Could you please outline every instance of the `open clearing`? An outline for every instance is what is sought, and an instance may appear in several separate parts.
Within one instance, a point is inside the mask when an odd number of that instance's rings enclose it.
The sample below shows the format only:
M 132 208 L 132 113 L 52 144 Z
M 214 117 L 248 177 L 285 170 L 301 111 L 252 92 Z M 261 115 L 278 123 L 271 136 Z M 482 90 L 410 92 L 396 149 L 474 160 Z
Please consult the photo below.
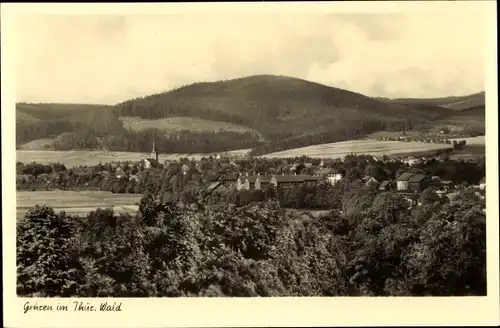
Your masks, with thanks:
M 50 138 L 41 138 L 43 139 L 39 139 L 31 141 L 21 145 L 18 147 L 22 150 L 35 150 L 48 149 L 51 147 L 54 140 Z
M 309 146 L 277 152 L 265 155 L 262 157 L 273 158 L 295 157 L 305 155 L 310 157 L 325 158 L 342 158 L 352 153 L 357 154 L 363 154 L 377 156 L 410 153 L 448 148 L 451 145 L 418 142 L 384 141 L 368 139 L 364 140 L 355 140 L 325 144 Z
M 84 165 L 91 166 L 101 163 L 105 163 L 123 161 L 129 161 L 136 162 L 146 158 L 150 157 L 150 153 L 126 152 L 92 151 L 77 150 L 75 151 L 61 151 L 39 150 L 16 150 L 16 160 L 25 163 L 29 163 L 34 162 L 42 164 L 53 163 L 61 163 L 68 167 Z M 180 158 L 190 158 L 199 159 L 203 157 L 207 157 L 216 154 L 181 154 L 175 153 L 173 154 L 159 154 L 159 161 L 162 162 L 166 160 L 176 160 Z M 219 154 L 226 154 L 232 156 L 245 156 L 250 150 L 248 149 L 243 149 L 239 150 L 229 151 Z
M 123 123 L 124 127 L 138 131 L 151 128 L 160 129 L 168 132 L 172 132 L 184 130 L 199 132 L 209 131 L 212 132 L 229 131 L 238 132 L 250 132 L 258 134 L 256 131 L 245 126 L 223 122 L 190 117 L 175 117 L 151 120 L 145 119 L 138 117 L 123 116 L 119 118 Z
M 114 194 L 110 192 L 98 191 L 65 191 L 57 190 L 55 191 L 19 191 L 16 193 L 17 207 L 17 218 L 21 217 L 32 207 L 36 205 L 47 205 L 53 208 L 56 213 L 64 211 L 69 215 L 85 215 L 98 208 L 112 208 L 116 214 L 127 213 L 134 214 L 138 209 L 138 204 L 142 195 L 134 194 Z

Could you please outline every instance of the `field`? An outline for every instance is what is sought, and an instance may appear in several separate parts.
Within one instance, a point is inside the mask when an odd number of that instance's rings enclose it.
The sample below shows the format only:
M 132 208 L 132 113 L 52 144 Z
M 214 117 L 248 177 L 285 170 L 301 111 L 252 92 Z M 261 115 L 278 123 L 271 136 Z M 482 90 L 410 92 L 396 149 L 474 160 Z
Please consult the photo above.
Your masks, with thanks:
M 48 205 L 52 207 L 56 213 L 64 210 L 68 215 L 85 215 L 99 207 L 104 208 L 112 208 L 117 213 L 136 213 L 141 195 L 131 194 L 114 194 L 110 192 L 94 191 L 84 191 L 80 192 L 74 191 L 61 191 L 19 191 L 16 193 L 17 205 L 17 218 L 21 217 L 26 213 L 28 209 L 36 205 Z
M 317 145 L 287 150 L 269 154 L 263 156 L 268 158 L 275 157 L 279 158 L 288 157 L 293 157 L 305 155 L 310 157 L 327 158 L 341 158 L 352 153 L 357 154 L 363 154 L 376 156 L 400 154 L 436 150 L 450 147 L 450 145 L 418 142 L 383 141 L 368 139 L 363 140 L 356 140 Z
M 19 149 L 24 150 L 37 150 L 50 149 L 51 146 L 52 148 L 53 139 L 49 138 L 41 138 L 43 139 L 39 139 L 28 142 L 19 146 Z
M 124 127 L 137 131 L 152 128 L 160 129 L 169 132 L 185 130 L 200 132 L 206 131 L 213 132 L 227 131 L 238 132 L 252 132 L 258 134 L 256 131 L 245 126 L 223 122 L 190 117 L 175 117 L 151 120 L 145 119 L 138 117 L 123 116 L 119 118 L 123 123 Z
M 456 141 L 464 140 L 466 141 L 466 145 L 477 146 L 485 146 L 485 136 L 480 136 L 476 137 L 464 138 L 450 139 L 453 140 L 458 140 Z
M 25 163 L 29 163 L 34 162 L 42 164 L 51 163 L 61 163 L 68 167 L 83 165 L 92 166 L 101 163 L 124 161 L 139 161 L 145 158 L 150 157 L 150 153 L 124 152 L 90 151 L 77 150 L 73 151 L 27 150 L 16 150 L 16 160 Z M 166 160 L 173 160 L 185 157 L 198 159 L 202 157 L 207 157 L 212 154 L 159 154 L 159 161 L 162 162 Z M 249 149 L 238 150 L 225 152 L 225 154 L 237 156 L 241 156 L 246 155 L 249 151 Z

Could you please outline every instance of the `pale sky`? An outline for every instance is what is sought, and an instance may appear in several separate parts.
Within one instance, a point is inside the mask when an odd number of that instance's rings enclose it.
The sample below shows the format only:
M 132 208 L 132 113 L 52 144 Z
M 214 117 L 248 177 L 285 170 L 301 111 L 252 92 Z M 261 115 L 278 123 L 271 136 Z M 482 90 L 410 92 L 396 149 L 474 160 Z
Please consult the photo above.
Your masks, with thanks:
M 445 13 L 425 14 L 366 14 L 230 13 L 151 15 L 83 15 L 35 16 L 18 18 L 16 22 L 17 101 L 36 102 L 57 102 L 113 104 L 136 97 L 164 91 L 194 82 L 213 81 L 259 74 L 272 74 L 296 77 L 373 96 L 386 97 L 434 97 L 468 94 L 484 90 L 484 53 L 485 32 L 484 17 L 469 11 L 449 11 Z

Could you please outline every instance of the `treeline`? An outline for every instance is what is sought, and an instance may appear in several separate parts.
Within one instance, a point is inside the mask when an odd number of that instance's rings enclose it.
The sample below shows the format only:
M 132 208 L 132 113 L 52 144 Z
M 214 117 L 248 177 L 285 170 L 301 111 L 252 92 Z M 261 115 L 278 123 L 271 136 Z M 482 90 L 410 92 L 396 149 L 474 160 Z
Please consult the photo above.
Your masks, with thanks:
M 61 136 L 54 144 L 55 150 L 88 149 L 106 149 L 112 151 L 121 151 L 142 152 L 147 153 L 151 152 L 153 140 L 155 141 L 156 148 L 159 153 L 195 153 L 218 152 L 230 150 L 250 148 L 260 144 L 258 136 L 249 132 L 235 132 L 231 131 L 215 132 L 200 132 L 184 130 L 166 135 L 164 131 L 157 129 L 148 129 L 139 131 L 127 130 L 124 129 L 119 135 L 110 135 L 101 137 L 89 130 L 66 134 Z
M 57 119 L 59 120 L 45 121 L 38 121 L 26 123 L 16 123 L 16 144 L 21 144 L 32 141 L 38 139 L 55 137 L 61 134 L 78 130 L 81 128 L 87 127 L 83 123 L 75 122 L 69 120 L 63 119 Z
M 418 209 L 409 210 L 407 200 L 395 193 L 378 193 L 367 190 L 357 190 L 341 198 L 343 212 L 333 211 L 319 218 L 284 210 L 275 202 L 257 202 L 241 207 L 224 204 L 204 209 L 195 203 L 184 206 L 175 205 L 152 195 L 146 195 L 141 201 L 139 213 L 135 216 L 114 214 L 111 210 L 97 210 L 84 217 L 69 217 L 63 213 L 57 214 L 49 207 L 33 207 L 17 225 L 17 292 L 19 296 L 56 297 L 197 297 L 348 296 L 486 296 L 486 267 L 485 216 L 480 205 L 468 196 L 446 205 L 429 196 Z

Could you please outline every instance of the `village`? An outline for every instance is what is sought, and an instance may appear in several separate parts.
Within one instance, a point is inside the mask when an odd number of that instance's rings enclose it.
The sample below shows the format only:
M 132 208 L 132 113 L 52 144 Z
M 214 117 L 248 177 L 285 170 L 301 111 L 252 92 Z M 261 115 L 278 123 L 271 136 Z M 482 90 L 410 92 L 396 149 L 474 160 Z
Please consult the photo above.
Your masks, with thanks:
M 355 182 L 359 185 L 381 192 L 393 191 L 402 194 L 412 205 L 418 205 L 418 195 L 430 187 L 441 198 L 447 197 L 451 203 L 461 191 L 472 191 L 481 200 L 485 200 L 485 177 L 474 184 L 452 181 L 419 169 L 434 165 L 434 167 L 450 163 L 449 159 L 440 155 L 431 158 L 410 156 L 397 158 L 350 155 L 340 159 L 324 160 L 301 158 L 283 160 L 270 160 L 238 158 L 218 155 L 197 161 L 186 158 L 161 162 L 153 140 L 152 152 L 149 157 L 137 162 L 122 162 L 106 163 L 91 167 L 81 166 L 67 169 L 61 164 L 42 165 L 34 163 L 28 164 L 18 163 L 17 178 L 17 190 L 64 190 L 68 189 L 83 190 L 102 190 L 117 193 L 142 193 L 151 188 L 145 181 L 157 172 L 169 172 L 171 176 L 181 176 L 180 183 L 186 185 L 186 181 L 194 180 L 198 182 L 198 197 L 204 199 L 214 194 L 223 199 L 230 191 L 263 191 L 270 187 L 277 189 L 299 188 L 303 186 L 313 188 L 322 184 L 333 186 Z M 355 165 L 376 168 L 383 174 L 370 175 L 366 170 L 359 170 L 357 177 L 346 177 L 347 162 L 360 160 L 364 163 Z M 401 168 L 394 174 L 383 173 L 389 166 Z M 164 173 L 158 178 L 165 179 L 173 185 L 172 178 L 166 179 Z

